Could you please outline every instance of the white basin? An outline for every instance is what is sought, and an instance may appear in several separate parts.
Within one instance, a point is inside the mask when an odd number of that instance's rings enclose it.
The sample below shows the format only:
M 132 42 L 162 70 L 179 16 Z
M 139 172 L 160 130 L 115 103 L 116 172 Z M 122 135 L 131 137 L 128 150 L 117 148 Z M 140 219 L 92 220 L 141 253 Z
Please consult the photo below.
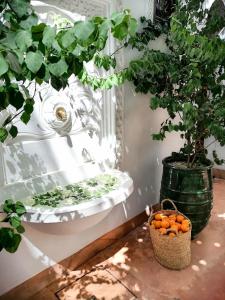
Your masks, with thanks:
M 79 220 L 84 222 L 84 218 L 93 217 L 89 219 L 95 219 L 95 223 L 98 218 L 97 216 L 99 213 L 100 220 L 102 215 L 106 216 L 111 210 L 114 206 L 120 203 L 125 201 L 133 191 L 133 181 L 130 176 L 126 173 L 122 172 L 118 170 L 111 170 L 110 173 L 115 176 L 119 179 L 119 183 L 118 187 L 114 190 L 105 195 L 100 198 L 94 198 L 87 202 L 75 205 L 69 205 L 62 207 L 56 208 L 42 207 L 26 206 L 27 213 L 23 217 L 23 221 L 27 222 L 36 223 L 58 223 Z M 109 172 L 106 173 L 109 174 Z

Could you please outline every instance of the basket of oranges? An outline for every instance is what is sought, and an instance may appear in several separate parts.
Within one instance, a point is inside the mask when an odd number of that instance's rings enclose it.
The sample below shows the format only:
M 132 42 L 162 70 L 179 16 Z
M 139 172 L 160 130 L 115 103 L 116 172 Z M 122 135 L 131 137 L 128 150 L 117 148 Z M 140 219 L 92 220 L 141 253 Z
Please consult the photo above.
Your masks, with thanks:
M 161 210 L 151 215 L 148 222 L 154 253 L 157 260 L 160 264 L 168 268 L 178 270 L 182 269 L 186 267 L 190 264 L 191 258 L 191 223 L 188 218 L 178 211 L 173 201 L 169 199 L 164 199 L 161 203 Z M 164 210 L 163 206 L 165 202 L 170 202 L 173 206 L 175 210 Z

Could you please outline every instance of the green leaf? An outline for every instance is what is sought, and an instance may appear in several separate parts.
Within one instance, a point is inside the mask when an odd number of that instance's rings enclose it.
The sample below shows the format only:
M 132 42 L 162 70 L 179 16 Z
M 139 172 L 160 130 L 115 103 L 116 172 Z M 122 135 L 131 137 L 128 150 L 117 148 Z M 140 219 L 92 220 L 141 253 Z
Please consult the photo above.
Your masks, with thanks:
M 28 99 L 27 98 L 26 103 L 24 106 L 24 111 L 29 114 L 31 114 L 33 111 L 34 107 L 32 106 L 34 106 L 34 102 L 33 99 Z
M 29 15 L 27 19 L 26 17 L 26 19 L 21 21 L 20 24 L 21 27 L 26 30 L 26 29 L 30 29 L 30 28 L 38 23 L 38 19 L 37 14 L 36 16 L 33 12 L 33 14 Z
M 25 228 L 21 225 L 22 226 L 18 226 L 16 229 L 19 234 L 21 234 L 25 232 Z
M 29 122 L 31 117 L 30 114 L 26 113 L 28 112 L 23 112 L 23 113 L 20 118 L 23 123 L 26 124 Z
M 8 131 L 4 128 L 0 128 L 0 142 L 3 143 L 6 139 L 8 135 Z
M 19 217 L 17 216 L 13 216 L 11 217 L 10 217 L 9 221 L 11 225 L 13 228 L 17 228 L 17 227 L 21 226 L 21 221 Z
M 56 51 L 60 53 L 61 52 L 61 48 L 57 40 L 54 40 L 52 44 L 52 48 L 56 50 Z
M 6 200 L 5 201 L 3 207 L 3 211 L 7 213 L 11 213 L 15 211 L 15 205 L 12 199 L 8 199 Z
M 80 22 L 75 24 L 73 30 L 74 33 L 78 40 L 85 41 L 89 39 L 92 34 L 95 30 L 95 24 L 89 21 L 80 21 Z
M 23 203 L 19 201 L 18 200 L 15 204 L 15 212 L 20 216 L 24 214 L 25 212 L 26 214 L 26 210 L 25 207 Z
M 27 31 L 23 30 L 22 30 L 18 32 L 15 39 L 17 45 L 21 51 L 25 52 L 27 49 L 28 48 L 32 45 L 32 40 L 31 33 Z
M 16 126 L 12 125 L 9 131 L 10 135 L 14 138 L 17 136 L 18 132 L 18 130 Z
M 14 87 L 12 84 L 9 89 L 9 103 L 13 106 L 18 110 L 19 109 L 23 106 L 24 102 L 24 98 L 22 93 L 16 88 L 18 87 Z
M 1 76 L 7 72 L 9 67 L 7 62 L 4 57 L 3 57 L 1 53 L 0 54 L 0 76 Z
M 11 70 L 18 74 L 21 74 L 22 70 L 22 69 L 19 62 L 17 55 L 13 54 L 15 53 L 9 52 L 8 52 L 6 56 L 6 60 L 7 60 Z
M 56 32 L 56 28 L 54 27 L 46 26 L 44 29 L 43 33 L 43 37 L 42 42 L 47 48 L 50 48 L 51 47 L 54 40 L 55 40 Z
M 66 60 L 62 59 L 60 60 L 56 63 L 50 64 L 48 65 L 50 73 L 51 73 L 55 76 L 61 76 L 65 73 L 67 72 L 68 66 L 65 61 Z
M 9 1 L 10 3 L 10 8 L 14 9 L 13 10 L 19 18 L 20 18 L 28 14 L 30 6 L 29 2 L 24 0 L 11 0 Z
M 47 25 L 45 23 L 41 23 L 39 24 L 34 26 L 33 25 L 31 29 L 33 40 L 38 42 L 42 41 L 43 37 L 43 32 L 44 30 Z
M 70 30 L 67 30 L 65 34 L 62 36 L 61 41 L 62 45 L 64 48 L 68 48 L 76 39 L 74 35 L 73 29 L 68 29 Z
M 28 52 L 25 59 L 26 64 L 28 68 L 31 72 L 35 73 L 40 69 L 43 62 L 43 57 L 41 53 L 39 52 Z
M 1 40 L 1 43 L 6 46 L 12 49 L 16 49 L 17 47 L 15 39 L 16 37 L 16 32 L 12 32 L 10 31 L 6 33 L 5 38 Z
M 130 18 L 129 27 L 129 29 L 128 30 L 130 35 L 133 36 L 135 35 L 138 25 L 137 20 L 134 18 Z
M 13 230 L 14 229 L 8 228 L 1 228 L 0 231 L 0 236 L 1 244 L 5 250 L 11 253 L 17 252 L 16 251 L 21 241 L 21 237 L 20 234 L 15 234 Z
M 118 24 L 120 25 L 114 27 L 112 32 L 113 32 L 114 39 L 115 38 L 119 40 L 122 40 L 127 36 L 128 32 L 128 26 L 125 22 L 121 24 Z

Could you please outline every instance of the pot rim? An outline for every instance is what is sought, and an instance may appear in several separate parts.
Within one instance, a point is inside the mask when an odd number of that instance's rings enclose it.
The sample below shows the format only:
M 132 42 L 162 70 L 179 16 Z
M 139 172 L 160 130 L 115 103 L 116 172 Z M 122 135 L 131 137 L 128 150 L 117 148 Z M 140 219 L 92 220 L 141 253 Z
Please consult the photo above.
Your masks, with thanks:
M 204 166 L 193 168 L 189 168 L 183 169 L 179 168 L 176 166 L 170 165 L 171 170 L 172 169 L 181 170 L 186 172 L 203 170 L 205 171 L 206 170 L 212 169 L 212 168 L 214 164 L 211 160 L 207 159 L 208 163 L 209 164 Z M 173 157 L 171 156 L 169 156 L 167 157 L 162 160 L 162 164 L 167 165 L 168 167 L 169 163 L 174 162 L 181 162 L 185 160 L 179 159 L 181 160 L 177 159 L 173 159 Z

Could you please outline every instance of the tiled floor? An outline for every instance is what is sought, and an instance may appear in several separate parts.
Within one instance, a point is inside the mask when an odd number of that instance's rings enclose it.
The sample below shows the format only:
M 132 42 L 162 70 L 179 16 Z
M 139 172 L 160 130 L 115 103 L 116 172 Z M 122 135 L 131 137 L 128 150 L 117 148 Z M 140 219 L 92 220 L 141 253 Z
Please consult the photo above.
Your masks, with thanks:
M 214 205 L 212 216 L 208 225 L 192 243 L 192 258 L 191 265 L 187 268 L 181 271 L 174 271 L 166 269 L 157 263 L 154 257 L 148 230 L 147 225 L 140 226 L 118 241 L 98 254 L 73 273 L 78 276 L 70 278 L 72 280 L 57 281 L 31 299 L 34 300 L 65 300 L 86 299 L 92 300 L 96 299 L 100 300 L 128 300 L 132 299 L 161 300 L 225 300 L 225 181 L 216 179 L 214 185 Z

